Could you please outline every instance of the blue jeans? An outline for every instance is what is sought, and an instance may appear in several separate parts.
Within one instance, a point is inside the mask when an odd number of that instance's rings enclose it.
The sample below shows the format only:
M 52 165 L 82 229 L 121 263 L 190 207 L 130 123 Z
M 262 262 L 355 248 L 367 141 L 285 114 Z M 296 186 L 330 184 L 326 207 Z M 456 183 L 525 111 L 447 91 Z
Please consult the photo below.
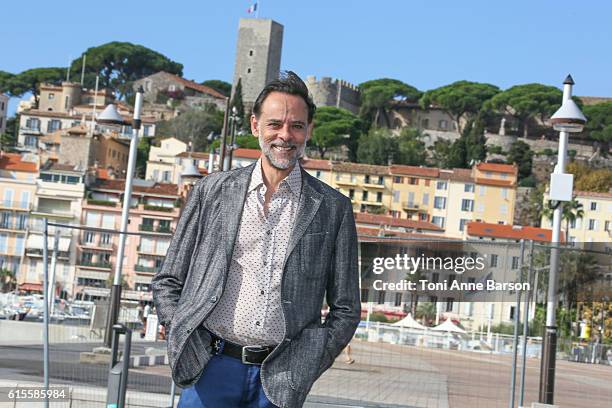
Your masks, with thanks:
M 243 364 L 240 360 L 226 355 L 214 355 L 207 364 L 199 381 L 193 386 L 183 390 L 179 401 L 178 408 L 278 408 L 268 400 L 264 392 L 260 378 L 260 366 Z

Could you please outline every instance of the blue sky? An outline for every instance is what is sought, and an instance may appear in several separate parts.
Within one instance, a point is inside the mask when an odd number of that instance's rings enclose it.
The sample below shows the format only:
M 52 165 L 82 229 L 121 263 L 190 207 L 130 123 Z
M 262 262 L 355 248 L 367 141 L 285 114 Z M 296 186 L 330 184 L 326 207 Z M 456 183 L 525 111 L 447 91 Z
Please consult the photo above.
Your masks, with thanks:
M 303 76 L 309 75 L 339 77 L 354 83 L 384 77 L 397 78 L 424 91 L 462 79 L 491 83 L 503 88 L 518 84 L 536 82 L 559 86 L 568 72 L 576 80 L 575 95 L 612 96 L 612 25 L 609 21 L 612 11 L 612 2 L 600 1 L 581 2 L 560 0 L 468 1 L 383 0 L 379 1 L 319 0 L 302 1 L 262 0 L 259 4 L 261 18 L 272 18 L 285 26 L 281 68 L 291 69 Z M 66 65 L 88 47 L 112 41 L 128 41 L 150 47 L 183 64 L 185 77 L 193 80 L 218 79 L 232 81 L 238 20 L 249 15 L 245 12 L 252 2 L 248 0 L 197 0 L 185 1 L 133 0 L 94 2 L 70 0 L 4 1 L 3 0 L 0 36 L 3 40 L 0 69 L 14 73 L 33 67 Z

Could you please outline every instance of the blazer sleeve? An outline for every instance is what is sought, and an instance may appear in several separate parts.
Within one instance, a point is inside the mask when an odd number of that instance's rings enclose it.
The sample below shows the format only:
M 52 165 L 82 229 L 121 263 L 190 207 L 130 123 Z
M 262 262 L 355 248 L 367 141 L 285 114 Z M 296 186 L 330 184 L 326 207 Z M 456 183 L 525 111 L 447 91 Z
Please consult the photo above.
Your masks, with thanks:
M 190 194 L 179 220 L 177 227 L 170 244 L 162 267 L 152 279 L 152 293 L 160 323 L 168 329 L 179 301 L 184 283 L 187 277 L 198 234 L 200 214 L 202 206 L 204 179 L 195 185 Z
M 361 309 L 359 286 L 358 253 L 358 243 L 355 222 L 351 204 L 347 201 L 336 239 L 332 264 L 326 290 L 326 299 L 329 306 L 329 312 L 325 321 L 325 326 L 328 330 L 328 336 L 326 349 L 327 355 L 323 359 L 320 366 L 319 375 L 332 365 L 335 359 L 351 340 L 360 321 Z

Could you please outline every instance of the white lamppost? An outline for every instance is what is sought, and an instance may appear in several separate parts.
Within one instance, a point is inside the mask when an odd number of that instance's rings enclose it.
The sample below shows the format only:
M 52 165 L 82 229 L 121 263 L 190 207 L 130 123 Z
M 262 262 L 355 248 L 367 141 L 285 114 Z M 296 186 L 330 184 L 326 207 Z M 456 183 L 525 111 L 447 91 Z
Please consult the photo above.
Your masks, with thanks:
M 562 210 L 563 202 L 568 202 L 572 200 L 573 184 L 573 174 L 565 174 L 569 133 L 576 133 L 581 132 L 587 120 L 572 98 L 572 87 L 575 83 L 569 74 L 564 82 L 562 105 L 550 119 L 554 129 L 560 132 L 557 163 L 551 176 L 549 192 L 549 197 L 554 207 L 552 233 L 552 243 L 550 263 L 546 320 L 546 325 L 541 363 L 539 402 L 547 404 L 553 404 L 554 394 L 555 368 L 557 336 L 556 317 L 558 277 L 560 253 Z
M 121 292 L 121 278 L 126 239 L 127 228 L 132 191 L 132 183 L 135 169 L 138 141 L 138 132 L 141 126 L 141 111 L 144 91 L 141 86 L 136 94 L 134 111 L 132 124 L 132 137 L 130 143 L 127 171 L 125 181 L 125 185 L 120 230 L 119 245 L 116 260 L 113 284 L 111 290 L 109 311 L 107 317 L 105 335 L 105 346 L 110 348 L 112 337 L 112 327 L 117 321 L 120 308 Z M 123 125 L 128 124 L 118 112 L 115 105 L 112 104 L 107 106 L 97 119 L 97 123 Z

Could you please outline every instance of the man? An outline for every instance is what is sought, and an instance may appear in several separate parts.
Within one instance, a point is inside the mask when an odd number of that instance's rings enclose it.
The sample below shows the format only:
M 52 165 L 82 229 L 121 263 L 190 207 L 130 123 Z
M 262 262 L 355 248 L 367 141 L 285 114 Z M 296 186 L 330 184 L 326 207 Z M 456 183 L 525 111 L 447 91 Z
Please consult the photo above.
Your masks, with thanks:
M 153 294 L 160 322 L 168 332 L 168 353 L 174 381 L 178 386 L 185 387 L 178 406 L 215 408 L 238 407 L 271 407 L 294 408 L 302 405 L 315 380 L 328 368 L 352 338 L 360 317 L 356 230 L 350 200 L 303 170 L 298 162 L 312 133 L 315 107 L 302 80 L 291 71 L 265 87 L 255 102 L 251 119 L 251 131 L 258 138 L 263 154 L 257 163 L 241 169 L 211 174 L 200 181 L 194 188 L 184 209 L 161 271 L 153 279 Z M 324 298 L 331 309 L 324 323 L 320 323 L 320 313 Z

